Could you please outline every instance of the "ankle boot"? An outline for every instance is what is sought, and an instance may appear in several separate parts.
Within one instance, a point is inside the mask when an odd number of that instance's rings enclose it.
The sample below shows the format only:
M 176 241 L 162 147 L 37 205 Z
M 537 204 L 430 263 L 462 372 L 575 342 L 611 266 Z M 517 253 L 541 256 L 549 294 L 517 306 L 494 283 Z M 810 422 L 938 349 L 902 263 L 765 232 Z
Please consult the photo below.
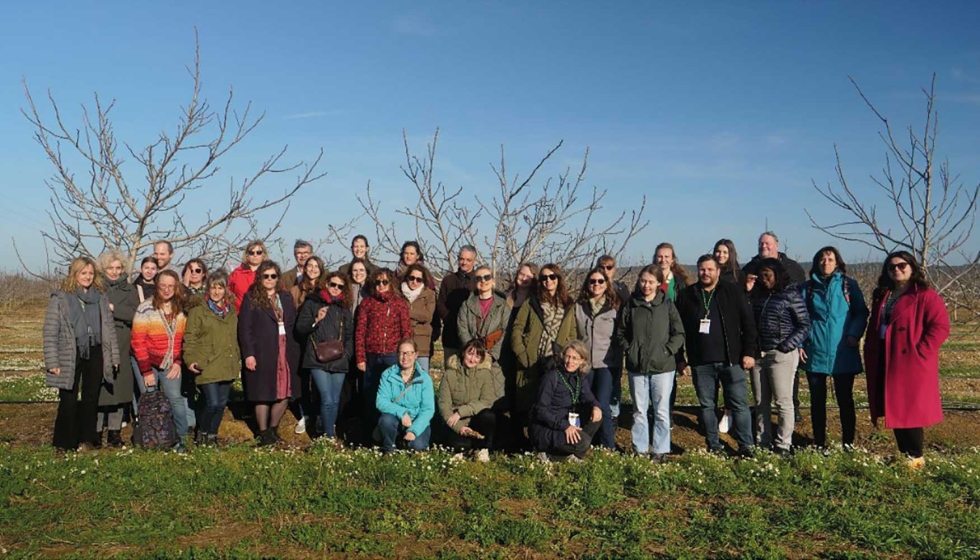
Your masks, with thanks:
M 119 430 L 109 430 L 107 434 L 107 444 L 111 447 L 117 448 L 123 446 L 124 444 Z

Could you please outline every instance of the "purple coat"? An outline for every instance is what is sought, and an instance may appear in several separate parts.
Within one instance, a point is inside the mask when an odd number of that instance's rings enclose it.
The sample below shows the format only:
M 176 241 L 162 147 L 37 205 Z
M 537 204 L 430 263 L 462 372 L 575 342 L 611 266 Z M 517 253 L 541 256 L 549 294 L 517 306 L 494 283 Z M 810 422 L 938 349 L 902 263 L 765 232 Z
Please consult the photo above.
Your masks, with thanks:
M 256 371 L 251 371 L 244 367 L 242 371 L 243 383 L 247 400 L 253 402 L 276 402 L 276 375 L 278 359 L 278 323 L 272 309 L 262 309 L 254 307 L 246 294 L 241 303 L 238 322 L 238 338 L 243 360 L 251 356 L 256 358 L 257 364 Z M 296 316 L 295 305 L 289 292 L 284 291 L 279 293 L 283 310 L 287 347 L 287 359 L 291 374 L 291 397 L 297 399 L 300 395 L 301 380 L 299 376 L 300 346 L 294 335 Z

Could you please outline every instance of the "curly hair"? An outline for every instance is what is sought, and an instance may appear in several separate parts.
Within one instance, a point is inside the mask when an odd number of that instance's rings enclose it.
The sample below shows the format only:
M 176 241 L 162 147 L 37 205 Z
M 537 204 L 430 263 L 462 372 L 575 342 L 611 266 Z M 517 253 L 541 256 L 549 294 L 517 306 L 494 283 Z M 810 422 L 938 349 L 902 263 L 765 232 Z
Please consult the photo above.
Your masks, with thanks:
M 373 296 L 377 296 L 376 286 L 379 280 L 384 277 L 389 281 L 389 289 L 394 290 L 394 286 L 391 285 L 395 280 L 396 276 L 393 271 L 387 268 L 377 268 L 369 274 L 364 286 L 367 288 L 369 294 Z
M 270 309 L 272 305 L 271 301 L 262 284 L 262 278 L 264 273 L 272 269 L 277 275 L 275 291 L 278 293 L 285 291 L 281 270 L 278 264 L 274 261 L 270 260 L 266 260 L 260 264 L 255 273 L 255 280 L 246 293 L 246 296 L 253 307 L 261 309 Z
M 422 282 L 423 290 L 434 284 L 433 283 L 431 275 L 426 267 L 420 261 L 406 268 L 400 280 L 407 283 L 407 280 L 410 274 L 414 271 L 418 271 L 422 276 L 423 280 Z

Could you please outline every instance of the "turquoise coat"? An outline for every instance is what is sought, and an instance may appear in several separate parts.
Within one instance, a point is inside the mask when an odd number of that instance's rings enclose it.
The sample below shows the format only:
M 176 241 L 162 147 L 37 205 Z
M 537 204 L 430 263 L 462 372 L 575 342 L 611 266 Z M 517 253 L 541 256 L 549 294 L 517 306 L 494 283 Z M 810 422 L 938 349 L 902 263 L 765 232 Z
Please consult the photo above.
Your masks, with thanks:
M 811 323 L 810 333 L 804 347 L 807 357 L 806 362 L 801 362 L 801 367 L 809 373 L 830 374 L 855 374 L 863 371 L 859 346 L 850 347 L 846 340 L 849 335 L 860 341 L 868 323 L 869 310 L 857 281 L 837 271 L 825 280 L 814 274 L 803 286 L 802 291 Z M 843 282 L 847 282 L 847 293 L 845 294 Z
M 429 426 L 435 411 L 435 401 L 433 384 L 430 376 L 416 362 L 414 375 L 407 385 L 401 379 L 400 366 L 395 364 L 383 372 L 380 381 L 376 401 L 377 410 L 382 414 L 390 414 L 400 419 L 407 413 L 411 419 L 413 425 L 407 430 L 419 437 Z M 395 402 L 399 395 L 403 396 Z

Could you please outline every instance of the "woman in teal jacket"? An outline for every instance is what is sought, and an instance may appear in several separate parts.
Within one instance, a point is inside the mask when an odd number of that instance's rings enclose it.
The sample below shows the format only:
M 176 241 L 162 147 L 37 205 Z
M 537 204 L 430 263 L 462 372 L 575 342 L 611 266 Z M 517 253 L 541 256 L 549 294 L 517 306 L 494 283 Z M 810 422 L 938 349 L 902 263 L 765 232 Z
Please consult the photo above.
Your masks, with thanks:
M 803 284 L 803 296 L 811 322 L 809 338 L 800 350 L 801 365 L 807 373 L 811 396 L 811 412 L 815 446 L 824 447 L 826 443 L 826 417 L 827 377 L 832 376 L 841 419 L 842 442 L 846 447 L 854 444 L 856 419 L 853 395 L 853 384 L 855 376 L 863 371 L 859 343 L 867 325 L 869 310 L 856 280 L 846 276 L 846 266 L 837 249 L 830 246 L 818 250 L 814 257 L 809 280 Z
M 392 366 L 383 372 L 379 383 L 376 404 L 380 416 L 376 436 L 382 443 L 383 452 L 387 453 L 394 450 L 398 444 L 402 444 L 409 449 L 419 451 L 427 449 L 431 436 L 430 422 L 435 412 L 435 404 L 433 384 L 429 374 L 417 364 L 418 349 L 413 339 L 406 339 L 399 343 L 397 349 L 398 364 Z

